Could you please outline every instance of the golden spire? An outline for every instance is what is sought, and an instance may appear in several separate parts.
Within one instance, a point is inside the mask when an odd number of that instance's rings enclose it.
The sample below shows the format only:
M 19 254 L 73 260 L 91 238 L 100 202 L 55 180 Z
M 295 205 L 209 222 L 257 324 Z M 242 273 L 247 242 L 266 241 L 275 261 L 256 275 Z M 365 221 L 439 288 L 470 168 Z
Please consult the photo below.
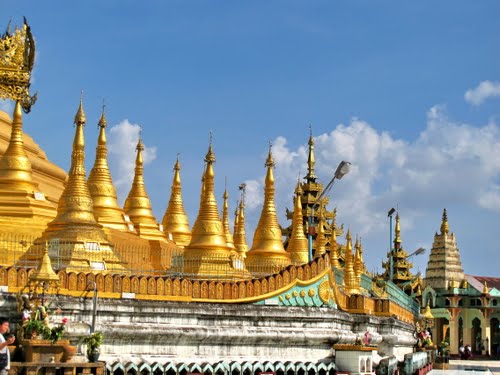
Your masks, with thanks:
M 182 196 L 180 172 L 181 167 L 178 155 L 174 168 L 174 175 L 171 188 L 171 193 L 168 206 L 162 220 L 163 232 L 172 234 L 173 239 L 177 245 L 183 246 L 187 246 L 191 238 L 191 231 L 189 225 L 189 221 L 185 211 Z
M 347 239 L 346 246 L 345 254 L 344 275 L 344 285 L 347 293 L 351 294 L 359 292 L 358 288 L 355 274 L 354 269 L 352 249 L 352 238 L 349 229 L 346 235 L 346 241 Z
M 489 288 L 488 288 L 486 280 L 484 282 L 483 289 L 482 293 L 484 294 L 488 294 L 489 292 Z
M 245 218 L 244 207 L 245 207 L 244 202 L 244 195 L 242 192 L 242 198 L 240 201 L 239 206 L 235 213 L 234 243 L 235 247 L 237 251 L 243 258 L 247 258 L 248 246 L 246 238 Z
M 400 222 L 399 213 L 397 213 L 396 218 L 395 230 L 394 247 L 395 249 L 399 249 L 401 246 L 402 241 L 400 235 L 401 230 L 400 227 Z
M 434 317 L 431 310 L 429 302 L 428 302 L 426 307 L 424 311 L 424 314 L 422 314 L 425 320 L 433 320 L 434 318 Z
M 89 190 L 93 200 L 94 206 L 94 214 L 98 222 L 104 226 L 127 232 L 133 230 L 133 226 L 125 221 L 123 211 L 118 203 L 116 191 L 112 181 L 107 158 L 107 146 L 106 133 L 105 129 L 107 125 L 105 114 L 105 105 L 103 104 L 101 116 L 98 123 L 100 129 L 96 149 L 96 156 L 94 165 L 88 177 L 88 181 Z M 78 116 L 82 116 L 83 112 L 82 113 Z
M 447 216 L 447 214 L 446 207 L 443 211 L 441 229 L 441 234 L 448 234 L 449 232 L 449 226 Z
M 362 249 L 360 241 L 357 237 L 356 239 L 355 246 L 354 266 L 354 270 L 357 281 L 358 288 L 360 286 L 361 278 L 361 274 L 363 273 L 364 269 L 362 253 Z
M 310 125 L 310 135 L 308 143 L 309 147 L 308 162 L 307 161 L 308 168 L 308 172 L 306 176 L 305 177 L 306 180 L 310 182 L 310 181 L 314 182 L 317 178 L 314 171 L 315 162 L 314 147 L 314 142 L 312 134 L 312 128 Z
M 320 209 L 319 217 L 318 228 L 317 234 L 315 242 L 315 252 L 314 257 L 318 257 L 321 256 L 326 253 L 326 240 L 324 227 L 325 223 L 324 218 L 323 211 L 324 210 Z
M 260 218 L 254 234 L 253 242 L 251 250 L 247 253 L 247 265 L 250 271 L 265 263 L 269 270 L 277 270 L 284 268 L 290 264 L 290 255 L 285 251 L 282 238 L 282 232 L 277 218 L 274 197 L 275 193 L 273 169 L 275 164 L 272 154 L 272 146 L 270 143 L 268 154 L 265 165 L 267 168 L 264 191 L 264 202 Z
M 8 147 L 0 161 L 0 186 L 25 190 L 31 193 L 37 190 L 38 186 L 32 179 L 32 168 L 24 147 L 22 125 L 22 111 L 20 101 L 16 101 L 11 129 L 11 135 Z
M 73 145 L 71 164 L 65 189 L 60 197 L 56 217 L 48 226 L 42 237 L 35 241 L 36 246 L 45 246 L 45 241 L 53 239 L 65 244 L 65 252 L 60 256 L 55 257 L 67 272 L 77 269 L 80 271 L 90 269 L 89 260 L 93 260 L 93 264 L 102 263 L 103 265 L 95 270 L 106 270 L 105 264 L 117 270 L 124 267 L 121 260 L 116 255 L 100 225 L 95 218 L 93 208 L 93 202 L 86 179 L 85 164 L 85 153 L 84 149 L 85 143 L 83 129 L 85 122 L 85 116 L 81 97 L 75 121 L 76 128 Z M 94 247 L 81 246 L 88 242 L 94 244 L 100 249 L 98 256 Z
M 223 194 L 223 209 L 222 220 L 224 231 L 226 238 L 227 244 L 230 248 L 235 249 L 235 246 L 232 234 L 231 234 L 229 226 L 228 202 L 228 199 L 229 195 L 226 188 Z
M 222 279 L 232 278 L 236 274 L 237 270 L 232 267 L 231 258 L 232 252 L 230 247 L 228 246 L 222 223 L 219 216 L 216 199 L 214 193 L 214 173 L 213 164 L 215 161 L 215 156 L 212 149 L 212 137 L 210 137 L 209 149 L 205 158 L 206 165 L 204 175 L 202 193 L 199 212 L 192 230 L 192 237 L 189 245 L 185 247 L 184 258 L 185 256 L 185 273 L 201 278 L 210 277 Z
M 143 172 L 143 157 L 144 145 L 140 134 L 136 149 L 137 151 L 135 167 L 135 174 L 131 189 L 125 202 L 124 206 L 124 210 L 132 222 L 138 234 L 143 238 L 157 240 L 166 239 L 165 234 L 161 231 L 153 214 L 149 197 L 146 191 Z
M 291 258 L 292 264 L 304 264 L 308 262 L 308 241 L 304 233 L 301 197 L 302 191 L 300 186 L 300 182 L 298 182 L 295 192 L 294 212 L 292 222 L 292 234 L 287 249 L 287 251 Z
M 330 240 L 331 256 L 331 260 L 330 262 L 332 267 L 337 268 L 341 268 L 341 265 L 339 261 L 339 246 L 337 242 L 336 224 L 334 219 L 332 223 L 331 237 Z

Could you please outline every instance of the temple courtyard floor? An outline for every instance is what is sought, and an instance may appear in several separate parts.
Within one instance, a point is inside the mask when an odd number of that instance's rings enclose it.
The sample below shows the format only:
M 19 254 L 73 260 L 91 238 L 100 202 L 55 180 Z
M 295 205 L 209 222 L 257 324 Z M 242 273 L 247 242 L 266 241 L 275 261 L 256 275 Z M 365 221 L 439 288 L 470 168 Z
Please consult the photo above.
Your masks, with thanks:
M 494 375 L 500 375 L 500 360 L 489 360 L 480 359 L 476 360 L 450 360 L 449 369 L 445 370 L 437 369 L 432 370 L 429 374 L 432 375 L 476 375 L 476 374 L 487 375 L 493 374 Z

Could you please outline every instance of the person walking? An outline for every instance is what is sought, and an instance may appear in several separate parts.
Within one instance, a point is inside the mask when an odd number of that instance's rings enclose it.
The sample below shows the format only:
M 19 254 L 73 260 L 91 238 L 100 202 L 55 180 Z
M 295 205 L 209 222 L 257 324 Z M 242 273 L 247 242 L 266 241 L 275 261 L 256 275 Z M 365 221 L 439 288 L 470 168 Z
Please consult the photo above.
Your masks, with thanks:
M 8 346 L 14 343 L 15 339 L 14 335 L 7 336 L 7 338 L 3 337 L 9 332 L 9 323 L 8 318 L 0 317 L 0 375 L 7 375 L 10 368 L 10 354 Z

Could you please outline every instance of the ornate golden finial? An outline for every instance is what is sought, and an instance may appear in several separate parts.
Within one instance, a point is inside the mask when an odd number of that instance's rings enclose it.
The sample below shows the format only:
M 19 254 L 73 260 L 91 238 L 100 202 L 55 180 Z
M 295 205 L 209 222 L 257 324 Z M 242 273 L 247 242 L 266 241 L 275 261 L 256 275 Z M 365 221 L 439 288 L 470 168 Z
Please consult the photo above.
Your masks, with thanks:
M 189 225 L 189 221 L 185 211 L 182 196 L 182 191 L 180 173 L 181 168 L 179 160 L 179 152 L 177 155 L 176 162 L 173 169 L 174 173 L 171 189 L 170 199 L 165 213 L 162 220 L 163 229 L 165 233 L 171 233 L 175 243 L 181 246 L 187 246 L 191 239 L 191 231 Z
M 74 124 L 77 125 L 85 125 L 86 121 L 86 117 L 83 108 L 83 90 L 81 90 L 80 100 L 80 104 L 74 119 Z
M 229 224 L 228 203 L 228 201 L 229 195 L 227 191 L 227 187 L 226 187 L 223 194 L 223 206 L 222 221 L 224 229 L 224 233 L 226 237 L 227 243 L 227 244 L 230 248 L 235 249 L 235 246 L 233 236 L 230 231 Z M 226 186 L 227 184 L 227 178 L 226 180 Z
M 247 265 L 250 271 L 260 269 L 264 265 L 268 272 L 271 273 L 286 267 L 290 264 L 290 255 L 285 251 L 282 239 L 282 233 L 281 228 L 278 222 L 275 205 L 275 193 L 273 169 L 274 167 L 274 161 L 272 155 L 272 145 L 270 144 L 268 156 L 266 162 L 267 171 L 264 190 L 264 201 L 262 210 L 258 224 L 255 231 L 251 250 L 247 253 Z
M 36 102 L 37 94 L 31 96 L 29 92 L 30 85 L 31 73 L 35 59 L 35 43 L 29 25 L 24 17 L 24 24 L 19 30 L 17 27 L 12 35 L 9 30 L 4 34 L 0 36 L 0 99 L 11 99 L 20 103 L 26 113 L 30 112 L 31 106 Z
M 209 148 L 207 153 L 205 157 L 205 162 L 208 164 L 212 164 L 216 161 L 214 152 L 213 151 L 213 147 L 212 145 L 213 141 L 213 137 L 211 129 L 210 131 L 210 135 Z
M 138 234 L 143 238 L 157 240 L 166 240 L 165 234 L 161 231 L 153 214 L 150 200 L 146 191 L 144 179 L 143 156 L 144 146 L 140 133 L 136 149 L 137 151 L 135 167 L 135 174 L 131 189 L 124 204 L 124 210 L 132 222 Z
M 489 288 L 488 288 L 486 280 L 484 282 L 483 289 L 482 293 L 485 294 L 489 294 Z
M 429 320 L 429 321 L 434 319 L 434 317 L 431 310 L 429 300 L 425 309 L 423 316 L 425 320 Z
M 294 209 L 292 224 L 292 234 L 288 244 L 287 251 L 290 256 L 292 263 L 297 265 L 308 263 L 308 243 L 304 233 L 301 197 L 302 190 L 298 181 L 295 192 Z
M 21 190 L 25 190 L 31 194 L 38 189 L 38 185 L 32 179 L 32 166 L 24 148 L 22 124 L 22 113 L 20 101 L 16 101 L 11 129 L 11 135 L 8 147 L 0 161 L 0 186 L 3 186 Z
M 96 156 L 94 165 L 90 172 L 87 182 L 94 204 L 94 214 L 98 222 L 104 226 L 126 232 L 133 231 L 132 225 L 125 220 L 123 211 L 118 203 L 116 191 L 114 186 L 109 168 L 107 157 L 107 149 L 106 128 L 107 122 L 105 116 L 105 106 L 103 102 L 101 117 L 98 122 L 99 134 L 96 149 Z
M 317 178 L 314 171 L 315 163 L 314 146 L 314 142 L 312 134 L 312 125 L 309 126 L 310 131 L 310 135 L 308 143 L 309 147 L 308 163 L 308 172 L 305 178 L 308 182 L 314 182 Z
M 399 249 L 402 243 L 400 235 L 401 230 L 400 227 L 400 222 L 399 213 L 397 213 L 396 218 L 395 230 L 394 247 L 395 249 Z
M 447 214 L 446 207 L 443 211 L 441 229 L 441 234 L 448 234 L 449 232 L 449 226 L 447 216 Z
M 98 123 L 98 127 L 103 128 L 105 128 L 107 125 L 107 121 L 105 117 L 105 108 L 106 106 L 103 98 L 102 113 Z

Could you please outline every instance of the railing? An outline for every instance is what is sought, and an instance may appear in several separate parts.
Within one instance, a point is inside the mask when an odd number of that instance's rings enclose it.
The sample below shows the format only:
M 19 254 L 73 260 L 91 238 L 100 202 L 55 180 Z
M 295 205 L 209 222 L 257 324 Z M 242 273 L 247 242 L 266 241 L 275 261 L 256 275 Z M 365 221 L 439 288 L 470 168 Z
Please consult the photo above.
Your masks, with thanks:
M 82 374 L 105 375 L 106 371 L 105 362 L 87 363 L 60 363 L 38 362 L 11 362 L 9 373 L 9 375 L 54 375 L 76 375 Z

